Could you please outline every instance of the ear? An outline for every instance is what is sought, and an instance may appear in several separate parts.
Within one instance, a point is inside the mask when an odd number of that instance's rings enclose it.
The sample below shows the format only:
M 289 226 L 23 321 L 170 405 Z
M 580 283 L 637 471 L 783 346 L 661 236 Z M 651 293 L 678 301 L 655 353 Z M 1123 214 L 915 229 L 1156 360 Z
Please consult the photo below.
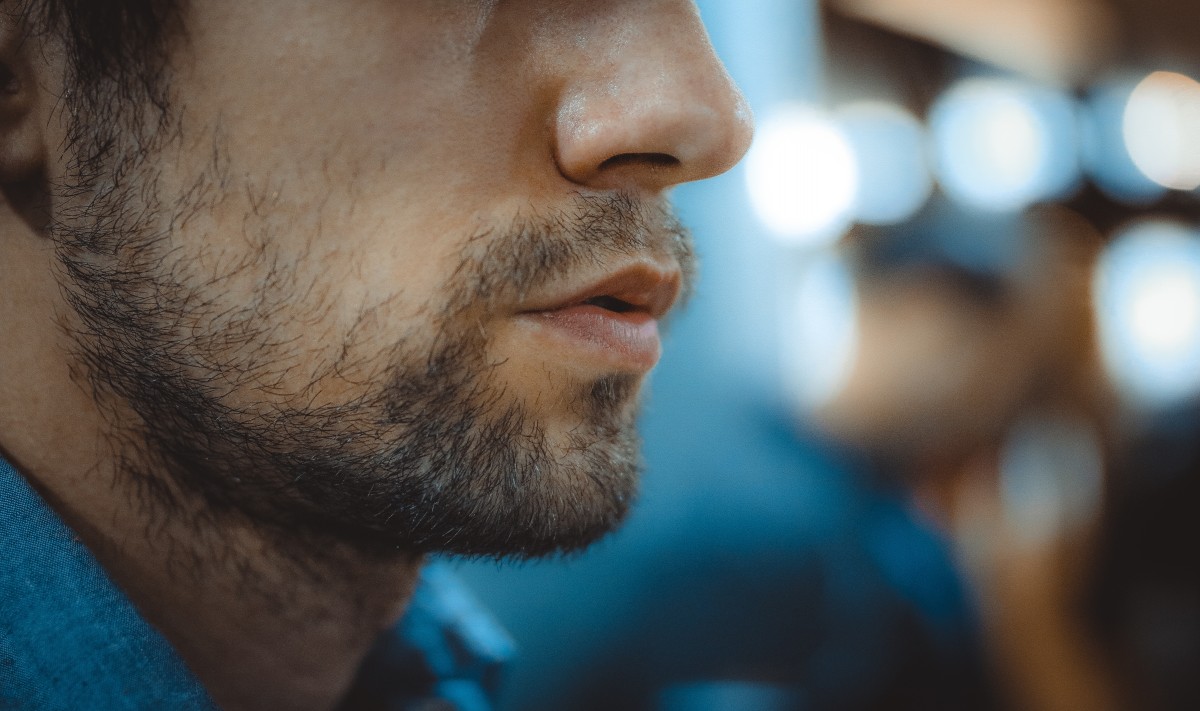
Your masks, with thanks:
M 8 207 L 29 220 L 39 209 L 42 198 L 46 160 L 45 124 L 38 110 L 39 93 L 34 61 L 37 42 L 27 41 L 22 22 L 10 12 L 0 12 L 0 190 Z

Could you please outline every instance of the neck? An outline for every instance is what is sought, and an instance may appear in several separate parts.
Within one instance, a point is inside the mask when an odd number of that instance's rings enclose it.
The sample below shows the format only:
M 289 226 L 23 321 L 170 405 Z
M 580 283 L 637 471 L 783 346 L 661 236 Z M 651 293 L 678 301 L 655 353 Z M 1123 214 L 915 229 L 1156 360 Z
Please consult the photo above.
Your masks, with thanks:
M 402 555 L 386 558 L 365 556 L 342 543 L 284 538 L 283 534 L 263 529 L 235 514 L 214 517 L 198 504 L 189 510 L 153 510 L 130 492 L 115 499 L 138 504 L 108 508 L 102 513 L 92 497 L 84 508 L 77 495 L 69 500 L 52 482 L 36 477 L 48 501 L 88 545 L 107 572 L 152 624 L 163 633 L 220 706 L 231 711 L 263 708 L 330 709 L 346 691 L 362 659 L 378 636 L 400 617 L 415 585 L 421 561 L 418 556 Z M 94 468 L 88 479 L 101 480 Z M 113 480 L 127 479 L 115 471 Z
M 214 517 L 198 506 L 188 511 L 151 511 L 131 493 L 109 499 L 139 504 L 113 507 L 96 507 L 96 498 L 71 497 L 51 478 L 34 475 L 35 483 L 63 519 L 79 534 L 111 577 L 149 621 L 161 631 L 222 708 L 232 711 L 257 708 L 330 709 L 345 692 L 370 645 L 401 616 L 417 579 L 421 560 L 418 556 L 368 557 L 333 541 L 285 540 L 282 534 L 264 530 L 234 515 Z M 95 468 L 86 477 L 93 482 L 102 480 Z
M 380 632 L 399 618 L 416 581 L 421 559 L 412 555 L 368 556 L 335 541 L 303 539 L 268 530 L 237 514 L 214 514 L 198 497 L 174 488 L 166 472 L 146 472 L 135 478 L 125 468 L 129 458 L 112 447 L 111 414 L 101 413 L 91 389 L 71 377 L 70 337 L 57 328 L 54 307 L 61 297 L 53 283 L 16 282 L 0 307 L 7 334 L 0 349 L 0 447 L 95 554 L 102 566 L 152 624 L 160 629 L 221 707 L 232 710 L 260 708 L 320 709 L 333 707 L 352 680 L 355 670 Z M 7 272 L 13 282 L 47 264 L 16 265 Z M 168 497 L 149 495 L 146 484 L 168 488 Z M 51 253 L 16 255 L 49 263 Z

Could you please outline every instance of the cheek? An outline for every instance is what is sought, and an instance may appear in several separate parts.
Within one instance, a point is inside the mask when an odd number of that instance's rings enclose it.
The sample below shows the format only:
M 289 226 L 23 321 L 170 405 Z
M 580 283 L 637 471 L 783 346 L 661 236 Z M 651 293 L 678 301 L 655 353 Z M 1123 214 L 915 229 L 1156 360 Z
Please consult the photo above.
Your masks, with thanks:
M 425 232 L 414 225 L 384 225 L 368 211 L 343 208 L 331 189 L 318 209 L 302 209 L 303 200 L 288 206 L 282 197 L 261 217 L 237 200 L 229 199 L 217 208 L 188 220 L 172 235 L 170 248 L 156 268 L 171 297 L 176 336 L 194 355 L 204 378 L 243 407 L 262 400 L 283 401 L 306 399 L 316 405 L 346 400 L 384 376 L 397 347 L 427 349 L 433 338 L 441 294 L 454 239 L 412 241 L 395 236 Z

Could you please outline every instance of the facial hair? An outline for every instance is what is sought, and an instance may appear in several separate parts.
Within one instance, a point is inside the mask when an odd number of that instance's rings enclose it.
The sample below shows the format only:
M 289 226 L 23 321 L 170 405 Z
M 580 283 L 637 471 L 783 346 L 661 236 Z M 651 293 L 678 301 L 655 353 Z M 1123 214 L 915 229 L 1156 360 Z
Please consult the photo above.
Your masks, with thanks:
M 203 312 L 221 281 L 190 279 L 171 228 L 210 206 L 196 200 L 165 201 L 144 169 L 140 179 L 113 185 L 55 232 L 73 317 L 68 321 L 77 349 L 76 358 L 99 400 L 110 399 L 135 417 L 113 417 L 111 438 L 129 489 L 144 508 L 168 516 L 181 509 L 180 495 L 200 496 L 207 517 L 239 516 L 283 536 L 309 541 L 334 540 L 371 554 L 444 552 L 474 557 L 525 558 L 579 550 L 613 528 L 625 517 L 636 492 L 641 467 L 635 417 L 641 377 L 611 373 L 588 382 L 562 383 L 577 423 L 561 442 L 551 438 L 537 414 L 495 380 L 478 314 L 489 314 L 579 270 L 653 252 L 678 261 L 689 284 L 694 262 L 690 238 L 667 209 L 622 195 L 577 195 L 562 207 L 501 226 L 484 225 L 464 240 L 458 267 L 425 306 L 422 326 L 372 357 L 370 366 L 332 358 L 312 370 L 323 375 L 354 370 L 360 387 L 338 401 L 308 405 L 303 393 L 319 387 L 320 378 L 284 398 L 267 394 L 262 384 L 285 380 L 284 364 L 305 358 L 305 353 L 280 354 L 281 343 L 273 342 L 278 294 L 215 320 Z M 283 299 L 300 304 L 315 289 L 281 266 L 262 271 Z M 271 342 L 276 364 L 243 354 Z M 356 334 L 345 333 L 347 354 Z

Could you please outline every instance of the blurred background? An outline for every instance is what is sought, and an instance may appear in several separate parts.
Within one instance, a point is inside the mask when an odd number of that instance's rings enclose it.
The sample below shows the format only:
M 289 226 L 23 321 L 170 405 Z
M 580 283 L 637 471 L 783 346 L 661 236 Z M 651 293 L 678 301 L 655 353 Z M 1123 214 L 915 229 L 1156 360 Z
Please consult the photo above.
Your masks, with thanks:
M 755 110 L 759 131 L 748 159 L 730 174 L 676 191 L 677 208 L 693 228 L 704 261 L 699 296 L 671 328 L 663 361 L 653 378 L 643 423 L 648 468 L 641 501 L 625 529 L 577 559 L 519 565 L 453 564 L 514 637 L 520 651 L 505 680 L 506 711 L 761 711 L 819 709 L 1198 709 L 1200 700 L 1200 249 L 1200 11 L 1181 0 L 700 0 L 714 43 Z

